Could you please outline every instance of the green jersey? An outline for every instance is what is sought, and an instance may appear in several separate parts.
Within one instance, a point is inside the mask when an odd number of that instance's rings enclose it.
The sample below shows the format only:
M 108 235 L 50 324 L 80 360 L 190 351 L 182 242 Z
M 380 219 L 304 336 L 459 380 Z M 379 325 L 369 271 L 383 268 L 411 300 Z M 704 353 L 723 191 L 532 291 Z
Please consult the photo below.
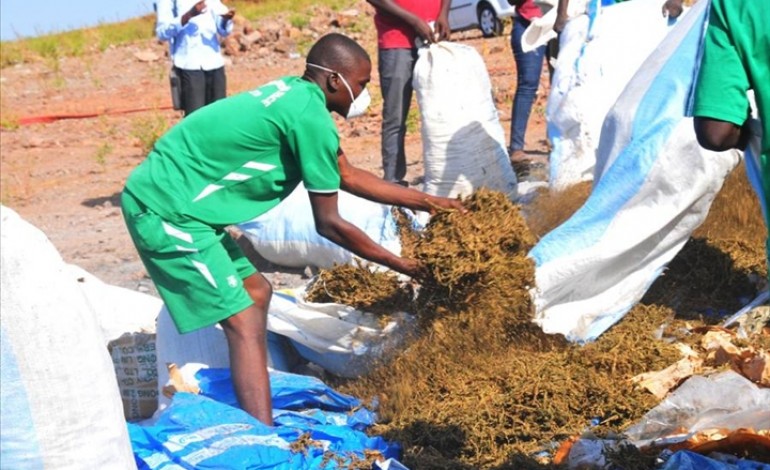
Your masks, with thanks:
M 171 221 L 194 219 L 215 227 L 221 227 L 250 220 L 274 207 L 291 193 L 301 181 L 310 192 L 336 192 L 341 184 L 337 159 L 339 137 L 335 124 L 326 106 L 324 94 L 316 84 L 297 77 L 285 77 L 252 90 L 213 103 L 188 116 L 158 140 L 146 160 L 132 172 L 125 187 L 143 203 L 165 219 Z
M 770 222 L 770 117 L 770 19 L 768 15 L 770 4 L 767 0 L 712 0 L 707 30 L 704 40 L 702 59 L 695 92 L 693 115 L 730 122 L 740 126 L 747 120 L 749 109 L 747 90 L 753 90 L 763 129 L 760 160 L 766 221 Z M 767 246 L 770 253 L 770 239 Z

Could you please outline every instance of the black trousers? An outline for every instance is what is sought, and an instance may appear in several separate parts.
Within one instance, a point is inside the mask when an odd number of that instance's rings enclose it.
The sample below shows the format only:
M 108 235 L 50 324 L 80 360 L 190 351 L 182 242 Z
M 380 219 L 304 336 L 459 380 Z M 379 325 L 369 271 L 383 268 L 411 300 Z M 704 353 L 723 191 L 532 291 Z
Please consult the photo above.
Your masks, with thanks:
M 224 67 L 208 71 L 198 70 L 188 70 L 177 68 L 176 70 L 179 77 L 181 89 L 182 106 L 185 116 L 202 107 L 226 96 L 226 77 Z

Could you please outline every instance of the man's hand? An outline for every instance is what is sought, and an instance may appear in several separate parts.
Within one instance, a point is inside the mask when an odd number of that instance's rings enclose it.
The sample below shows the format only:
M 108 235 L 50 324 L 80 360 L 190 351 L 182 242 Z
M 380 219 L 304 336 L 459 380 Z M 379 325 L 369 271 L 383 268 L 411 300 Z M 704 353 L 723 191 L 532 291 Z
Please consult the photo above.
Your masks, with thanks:
M 429 43 L 435 42 L 432 29 L 427 22 L 416 16 L 414 16 L 409 24 L 413 28 L 417 35 L 425 41 Z
M 422 264 L 416 260 L 407 258 L 398 258 L 398 264 L 391 268 L 414 279 L 419 280 L 425 277 L 425 270 Z
M 447 198 L 441 197 L 429 197 L 427 201 L 431 208 L 430 213 L 435 215 L 437 209 L 452 210 L 456 210 L 462 213 L 467 213 L 467 209 L 460 200 L 456 199 Z
M 682 7 L 683 0 L 666 0 L 662 7 L 662 11 L 663 15 L 669 17 L 673 18 L 677 18 L 681 14 L 683 10 L 683 5 Z
M 191 7 L 187 12 L 182 15 L 181 22 L 183 26 L 187 24 L 189 20 L 196 16 L 200 15 L 204 11 L 206 7 L 205 0 L 200 0 Z
M 448 18 L 444 15 L 440 15 L 437 19 L 434 26 L 435 31 L 434 34 L 436 41 L 448 40 L 451 32 L 449 27 Z

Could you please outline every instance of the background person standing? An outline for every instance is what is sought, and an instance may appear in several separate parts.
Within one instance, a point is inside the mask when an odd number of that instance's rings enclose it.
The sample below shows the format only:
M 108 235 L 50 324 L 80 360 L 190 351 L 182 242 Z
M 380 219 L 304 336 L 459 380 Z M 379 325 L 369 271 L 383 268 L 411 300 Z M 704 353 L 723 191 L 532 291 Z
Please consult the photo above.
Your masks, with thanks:
M 221 54 L 219 37 L 227 36 L 233 29 L 232 19 L 235 13 L 235 9 L 230 9 L 217 0 L 158 0 L 157 8 L 156 34 L 159 40 L 170 42 L 170 52 L 175 72 L 179 78 L 181 89 L 181 105 L 185 116 L 202 107 L 226 96 L 226 77 L 224 67 L 224 59 Z
M 378 67 L 383 103 L 381 146 L 383 180 L 408 185 L 403 179 L 406 175 L 406 160 L 404 144 L 406 132 L 406 123 L 413 92 L 412 83 L 413 71 L 417 58 L 417 49 L 414 41 L 418 37 L 430 43 L 449 38 L 448 15 L 450 0 L 366 0 L 377 10 L 374 19 L 378 37 Z M 434 30 L 429 26 L 428 22 L 434 22 Z
M 535 4 L 533 0 L 509 0 L 510 4 L 515 6 L 516 14 L 513 19 L 513 27 L 511 35 L 511 45 L 516 66 L 517 82 L 512 108 L 509 154 L 512 163 L 518 174 L 523 169 L 519 166 L 528 163 L 528 158 L 524 151 L 525 135 L 531 111 L 539 86 L 546 45 L 542 45 L 531 51 L 524 52 L 522 46 L 522 38 L 531 21 L 544 15 L 539 6 Z

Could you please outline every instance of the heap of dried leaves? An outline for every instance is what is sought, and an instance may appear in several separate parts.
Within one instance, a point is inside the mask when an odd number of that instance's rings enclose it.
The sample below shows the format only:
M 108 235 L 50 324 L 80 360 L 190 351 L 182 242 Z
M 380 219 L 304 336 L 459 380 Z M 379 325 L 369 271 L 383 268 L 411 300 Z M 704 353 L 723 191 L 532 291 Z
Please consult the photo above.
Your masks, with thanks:
M 417 338 L 392 361 L 361 379 L 338 384 L 343 391 L 361 397 L 378 397 L 381 423 L 373 432 L 404 445 L 403 463 L 414 469 L 507 469 L 552 468 L 548 461 L 559 442 L 589 429 L 600 435 L 620 432 L 658 403 L 654 396 L 633 386 L 630 379 L 637 374 L 664 368 L 680 358 L 674 346 L 654 338 L 661 325 L 674 322 L 678 298 L 698 298 L 716 308 L 733 308 L 713 296 L 714 291 L 738 284 L 726 297 L 749 291 L 751 283 L 744 279 L 753 271 L 762 273 L 764 260 L 739 249 L 744 242 L 734 243 L 741 256 L 722 254 L 733 262 L 709 263 L 702 269 L 693 269 L 688 247 L 672 263 L 668 274 L 653 286 L 647 299 L 595 342 L 584 346 L 569 344 L 559 337 L 545 335 L 531 321 L 533 311 L 528 291 L 534 283 L 534 267 L 525 254 L 536 240 L 517 207 L 500 194 L 481 189 L 466 201 L 469 213 L 446 212 L 435 215 L 424 232 L 403 236 L 405 255 L 420 259 L 428 270 L 412 309 L 422 320 Z M 624 452 L 612 457 L 637 468 L 649 468 L 650 459 L 635 452 Z M 757 202 L 740 187 L 730 195 L 760 218 Z M 711 239 L 701 242 L 720 252 L 729 236 Z M 750 227 L 751 235 L 741 234 L 736 238 L 752 244 L 764 234 Z M 553 207 L 576 206 L 574 194 L 564 193 L 571 201 L 561 205 L 553 200 Z M 728 279 L 728 284 L 705 282 L 697 293 L 699 282 L 709 278 Z M 703 224 L 723 227 L 724 220 L 712 221 Z M 734 217 L 733 212 L 723 211 L 720 217 Z
M 313 283 L 307 291 L 306 299 L 311 302 L 326 303 L 331 302 L 351 306 L 359 310 L 381 315 L 387 315 L 395 312 L 410 311 L 413 297 L 413 292 L 410 285 L 401 283 L 396 276 L 389 272 L 374 272 L 365 266 L 358 263 L 354 265 L 336 265 L 330 270 L 321 270 Z

